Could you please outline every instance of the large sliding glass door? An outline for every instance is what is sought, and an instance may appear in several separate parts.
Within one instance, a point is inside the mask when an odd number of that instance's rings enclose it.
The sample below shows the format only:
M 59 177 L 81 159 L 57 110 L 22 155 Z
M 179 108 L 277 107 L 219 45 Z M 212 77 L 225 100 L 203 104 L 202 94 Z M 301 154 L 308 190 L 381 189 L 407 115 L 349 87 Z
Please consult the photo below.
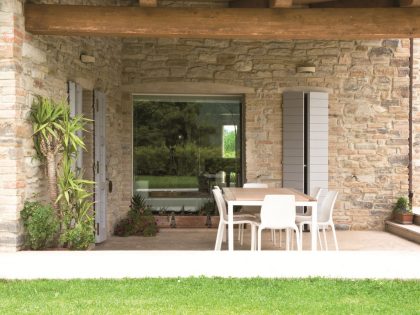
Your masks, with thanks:
M 194 96 L 157 96 L 135 95 L 133 99 L 133 150 L 134 192 L 142 194 L 146 198 L 146 202 L 156 211 L 164 210 L 174 212 L 184 211 L 189 212 L 196 212 L 202 209 L 211 197 L 211 187 L 215 185 L 224 186 L 240 186 L 242 182 L 242 150 L 241 97 L 222 96 L 218 97 Z

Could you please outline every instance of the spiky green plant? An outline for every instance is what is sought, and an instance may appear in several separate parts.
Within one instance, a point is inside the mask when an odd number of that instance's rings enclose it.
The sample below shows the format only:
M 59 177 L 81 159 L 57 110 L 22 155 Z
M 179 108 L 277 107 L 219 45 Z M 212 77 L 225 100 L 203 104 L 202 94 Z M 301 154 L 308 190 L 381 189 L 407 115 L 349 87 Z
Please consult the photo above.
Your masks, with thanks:
M 50 99 L 38 97 L 34 101 L 30 113 L 30 117 L 33 127 L 33 137 L 35 150 L 39 159 L 46 162 L 48 179 L 48 187 L 51 204 L 56 209 L 55 201 L 57 198 L 57 156 L 63 147 L 62 142 L 62 137 L 64 130 L 62 124 L 63 118 L 66 114 L 66 104 L 62 102 L 57 103 Z

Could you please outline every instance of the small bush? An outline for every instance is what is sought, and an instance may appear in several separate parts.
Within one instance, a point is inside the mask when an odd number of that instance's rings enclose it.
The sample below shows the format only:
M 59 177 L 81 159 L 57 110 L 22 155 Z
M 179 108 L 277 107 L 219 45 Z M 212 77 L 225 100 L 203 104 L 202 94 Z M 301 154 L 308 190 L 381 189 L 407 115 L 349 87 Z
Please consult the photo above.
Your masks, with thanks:
M 144 236 L 154 236 L 158 233 L 158 228 L 150 207 L 146 204 L 144 199 L 141 195 L 137 194 L 132 197 L 129 213 L 127 217 L 118 222 L 114 229 L 114 234 L 118 236 L 122 236 L 124 237 L 133 235 Z
M 75 224 L 74 228 L 66 230 L 61 236 L 60 240 L 62 244 L 66 244 L 68 248 L 75 250 L 84 250 L 88 248 L 95 240 L 94 235 L 94 230 L 93 225 L 89 222 L 80 222 Z
M 43 204 L 39 202 L 32 202 L 26 201 L 23 209 L 21 212 L 21 216 L 25 230 L 25 247 L 34 250 L 42 249 L 53 246 L 59 229 L 59 222 L 56 216 L 55 212 L 51 206 Z

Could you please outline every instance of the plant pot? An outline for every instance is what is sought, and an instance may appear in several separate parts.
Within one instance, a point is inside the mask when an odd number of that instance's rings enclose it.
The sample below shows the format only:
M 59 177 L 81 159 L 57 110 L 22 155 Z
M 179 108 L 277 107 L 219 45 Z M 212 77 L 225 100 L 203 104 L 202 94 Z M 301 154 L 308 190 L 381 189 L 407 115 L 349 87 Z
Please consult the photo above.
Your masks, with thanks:
M 394 221 L 400 224 L 412 224 L 413 222 L 413 214 L 409 213 L 394 213 Z
M 195 215 L 186 216 L 178 215 L 171 216 L 171 215 L 166 216 L 162 216 L 154 215 L 158 227 L 163 228 L 217 228 L 219 223 L 219 217 L 215 216 Z
M 161 228 L 170 228 L 171 226 L 171 216 L 169 215 L 154 215 L 155 220 L 158 227 Z

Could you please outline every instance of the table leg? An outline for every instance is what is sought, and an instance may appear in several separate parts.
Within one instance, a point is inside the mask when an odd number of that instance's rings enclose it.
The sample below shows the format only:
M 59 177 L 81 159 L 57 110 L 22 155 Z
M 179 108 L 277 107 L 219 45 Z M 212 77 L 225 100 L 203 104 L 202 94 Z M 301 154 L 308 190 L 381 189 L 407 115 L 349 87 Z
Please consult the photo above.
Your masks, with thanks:
M 316 202 L 312 204 L 312 216 L 311 235 L 311 247 L 312 251 L 316 251 L 317 249 L 317 237 L 318 233 L 317 218 L 317 204 Z
M 228 203 L 228 249 L 229 251 L 233 251 L 234 249 L 234 244 L 233 217 L 233 205 L 230 203 Z

